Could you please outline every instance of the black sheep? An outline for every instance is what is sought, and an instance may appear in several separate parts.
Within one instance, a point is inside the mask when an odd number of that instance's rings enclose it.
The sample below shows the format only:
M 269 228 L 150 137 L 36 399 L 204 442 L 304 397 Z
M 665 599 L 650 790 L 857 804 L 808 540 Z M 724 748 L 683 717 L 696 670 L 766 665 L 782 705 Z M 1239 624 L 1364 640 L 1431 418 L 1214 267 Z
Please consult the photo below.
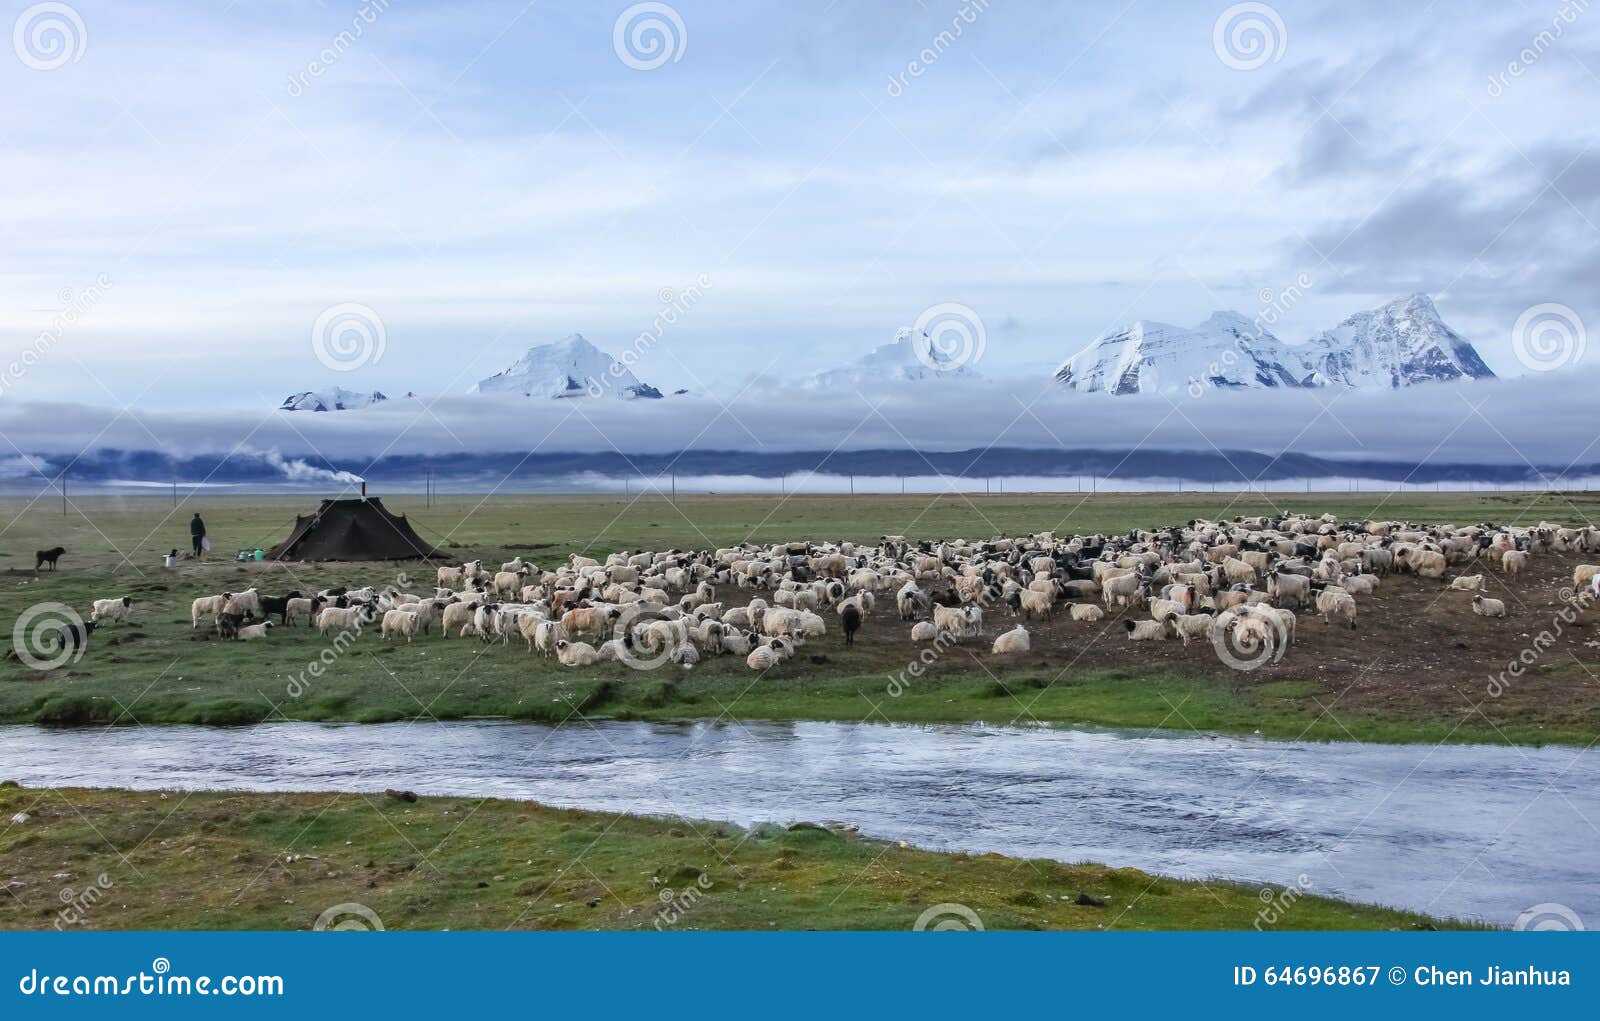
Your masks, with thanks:
M 862 615 L 860 609 L 853 604 L 845 606 L 840 615 L 846 645 L 853 644 L 855 632 L 860 628 L 862 621 Z
M 99 625 L 93 621 L 64 624 L 56 632 L 57 640 L 63 650 L 68 649 L 75 649 L 87 645 L 88 637 Z
M 282 597 L 276 597 L 263 595 L 258 598 L 263 619 L 269 619 L 275 614 L 279 615 L 283 623 L 287 624 L 286 616 L 288 599 L 301 598 L 301 594 L 297 589 Z

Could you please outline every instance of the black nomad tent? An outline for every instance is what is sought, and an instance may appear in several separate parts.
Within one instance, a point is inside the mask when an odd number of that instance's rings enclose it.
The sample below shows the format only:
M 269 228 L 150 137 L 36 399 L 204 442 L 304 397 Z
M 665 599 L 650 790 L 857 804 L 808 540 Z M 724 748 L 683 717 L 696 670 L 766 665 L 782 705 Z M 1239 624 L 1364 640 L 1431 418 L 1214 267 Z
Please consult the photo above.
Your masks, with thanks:
M 296 516 L 294 529 L 288 538 L 267 552 L 266 560 L 333 561 L 364 561 L 442 558 L 449 557 L 423 540 L 415 531 L 404 516 L 389 513 L 378 497 L 347 499 L 325 499 L 312 516 Z

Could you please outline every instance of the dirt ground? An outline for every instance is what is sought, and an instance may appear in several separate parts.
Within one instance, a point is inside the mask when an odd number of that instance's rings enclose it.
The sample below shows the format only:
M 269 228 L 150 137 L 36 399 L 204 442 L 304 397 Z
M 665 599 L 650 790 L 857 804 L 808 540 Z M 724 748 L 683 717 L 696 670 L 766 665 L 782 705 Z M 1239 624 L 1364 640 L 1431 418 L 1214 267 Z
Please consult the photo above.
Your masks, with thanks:
M 928 672 L 971 671 L 976 661 L 999 678 L 1021 667 L 1057 672 L 1064 680 L 1081 671 L 1124 668 L 1132 675 L 1161 671 L 1224 680 L 1240 691 L 1255 688 L 1317 698 L 1345 710 L 1398 719 L 1438 718 L 1442 707 L 1457 707 L 1462 720 L 1480 726 L 1537 725 L 1590 730 L 1600 718 L 1600 600 L 1588 609 L 1569 605 L 1573 566 L 1595 558 L 1546 552 L 1530 557 L 1526 571 L 1514 576 L 1472 565 L 1436 581 L 1398 573 L 1384 578 L 1374 593 L 1358 597 L 1357 629 L 1327 624 L 1309 608 L 1299 613 L 1294 644 L 1276 661 L 1268 659 L 1250 670 L 1230 669 L 1208 641 L 1131 642 L 1125 637 L 1124 619 L 1148 620 L 1148 610 L 1118 610 L 1096 623 L 1073 622 L 1062 606 L 1051 620 L 1020 621 L 1006 606 L 986 613 L 982 635 L 945 652 Z M 890 664 L 920 651 L 907 641 L 909 626 L 894 615 L 891 592 L 858 637 Z M 1472 611 L 1472 593 L 1448 589 L 1449 580 L 1460 574 L 1484 574 L 1487 596 L 1506 603 L 1505 619 L 1482 618 Z M 1020 622 L 1029 628 L 1031 652 L 1018 656 L 992 656 L 989 651 L 994 637 Z M 1506 673 L 1509 664 L 1526 655 L 1520 675 Z M 730 600 L 748 599 L 749 593 L 727 593 Z

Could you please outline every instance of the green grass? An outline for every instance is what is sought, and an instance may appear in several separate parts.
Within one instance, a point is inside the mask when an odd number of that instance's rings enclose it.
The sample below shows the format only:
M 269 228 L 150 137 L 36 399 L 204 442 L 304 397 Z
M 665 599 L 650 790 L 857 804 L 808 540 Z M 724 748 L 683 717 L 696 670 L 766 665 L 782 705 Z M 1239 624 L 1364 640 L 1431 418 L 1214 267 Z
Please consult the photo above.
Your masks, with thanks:
M 1252 685 L 1227 670 L 1062 665 L 1041 669 L 952 654 L 896 698 L 887 688 L 906 663 L 908 645 L 844 645 L 834 633 L 762 678 L 731 656 L 645 673 L 614 664 L 573 672 L 512 646 L 433 638 L 405 647 L 365 636 L 321 678 L 306 670 L 330 645 L 309 629 L 276 629 L 268 642 L 245 645 L 192 639 L 187 612 L 193 595 L 258 584 L 270 591 L 393 581 L 408 572 L 411 587 L 426 588 L 432 568 L 415 564 L 241 565 L 224 558 L 234 547 L 271 544 L 313 500 L 299 497 L 211 497 L 172 507 L 159 498 L 90 498 L 60 513 L 59 504 L 7 502 L 0 509 L 0 622 L 12 622 L 29 604 L 56 600 L 86 612 L 93 598 L 127 594 L 136 601 L 133 623 L 103 629 L 82 661 L 45 674 L 31 671 L 8 654 L 0 664 L 0 721 L 54 724 L 246 724 L 268 719 L 377 722 L 413 718 L 497 717 L 558 723 L 575 715 L 654 719 L 683 718 L 1040 722 L 1211 730 L 1313 740 L 1587 742 L 1600 733 L 1600 716 L 1582 708 L 1546 720 L 1514 703 L 1519 691 L 1489 707 L 1503 717 L 1462 721 L 1461 704 L 1403 705 L 1356 693 L 1340 701 L 1313 675 Z M 689 497 L 677 501 L 579 497 L 448 497 L 429 509 L 413 496 L 386 500 L 453 553 L 497 563 L 518 553 L 548 565 L 571 553 L 715 546 L 753 539 L 981 536 L 1042 530 L 1116 531 L 1203 516 L 1273 510 L 1265 500 L 1191 494 L 1115 494 L 1092 497 L 1021 495 L 985 497 Z M 1600 514 L 1600 497 L 1589 494 L 1406 494 L 1393 496 L 1332 494 L 1293 498 L 1289 507 L 1434 520 L 1522 522 Z M 156 566 L 159 553 L 184 544 L 187 516 L 197 507 L 206 515 L 219 557 L 167 573 Z M 33 575 L 32 549 L 58 544 L 68 547 L 59 572 Z
M 973 910 L 987 929 L 1247 929 L 1255 927 L 1267 897 L 1284 904 L 1284 891 L 1220 882 L 1185 882 L 1099 865 L 927 852 L 807 825 L 743 830 L 726 824 L 622 816 L 546 808 L 533 803 L 429 797 L 410 804 L 381 795 L 176 793 L 0 788 L 0 818 L 27 811 L 30 821 L 0 831 L 0 857 L 11 892 L 0 898 L 0 928 L 185 929 L 308 929 L 327 908 L 355 903 L 372 910 L 387 929 L 910 929 L 929 907 L 955 903 Z M 1391 929 L 1443 925 L 1414 914 L 1292 893 L 1274 929 Z M 1079 893 L 1105 902 L 1102 906 L 1076 904 Z M 676 919 L 661 913 L 671 903 L 679 908 Z

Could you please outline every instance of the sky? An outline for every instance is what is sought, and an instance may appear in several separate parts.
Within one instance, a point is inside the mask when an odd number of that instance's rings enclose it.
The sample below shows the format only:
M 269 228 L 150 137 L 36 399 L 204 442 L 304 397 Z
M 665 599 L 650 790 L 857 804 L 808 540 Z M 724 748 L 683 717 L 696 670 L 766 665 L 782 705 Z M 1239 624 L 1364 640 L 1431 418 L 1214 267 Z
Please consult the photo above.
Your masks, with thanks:
M 659 388 L 733 393 L 755 376 L 798 377 L 855 359 L 940 303 L 960 303 L 982 317 L 986 377 L 1041 377 L 1096 336 L 1140 318 L 1192 325 L 1220 307 L 1255 315 L 1272 295 L 1307 280 L 1273 331 L 1291 343 L 1403 294 L 1425 291 L 1498 373 L 1517 374 L 1512 325 L 1527 307 L 1554 301 L 1600 323 L 1600 158 L 1592 114 L 1600 97 L 1600 15 L 1580 3 L 1047 3 L 911 0 L 654 4 L 539 2 L 440 4 L 337 0 L 174 4 L 75 0 L 70 5 L 5 2 L 15 52 L 1 54 L 0 354 L 40 353 L 0 387 L 0 400 L 165 411 L 275 407 L 288 392 L 332 386 L 454 396 L 534 346 L 579 331 L 606 350 L 624 349 L 686 288 L 699 294 L 633 369 Z M 331 370 L 313 338 L 353 308 L 367 348 L 352 371 Z

